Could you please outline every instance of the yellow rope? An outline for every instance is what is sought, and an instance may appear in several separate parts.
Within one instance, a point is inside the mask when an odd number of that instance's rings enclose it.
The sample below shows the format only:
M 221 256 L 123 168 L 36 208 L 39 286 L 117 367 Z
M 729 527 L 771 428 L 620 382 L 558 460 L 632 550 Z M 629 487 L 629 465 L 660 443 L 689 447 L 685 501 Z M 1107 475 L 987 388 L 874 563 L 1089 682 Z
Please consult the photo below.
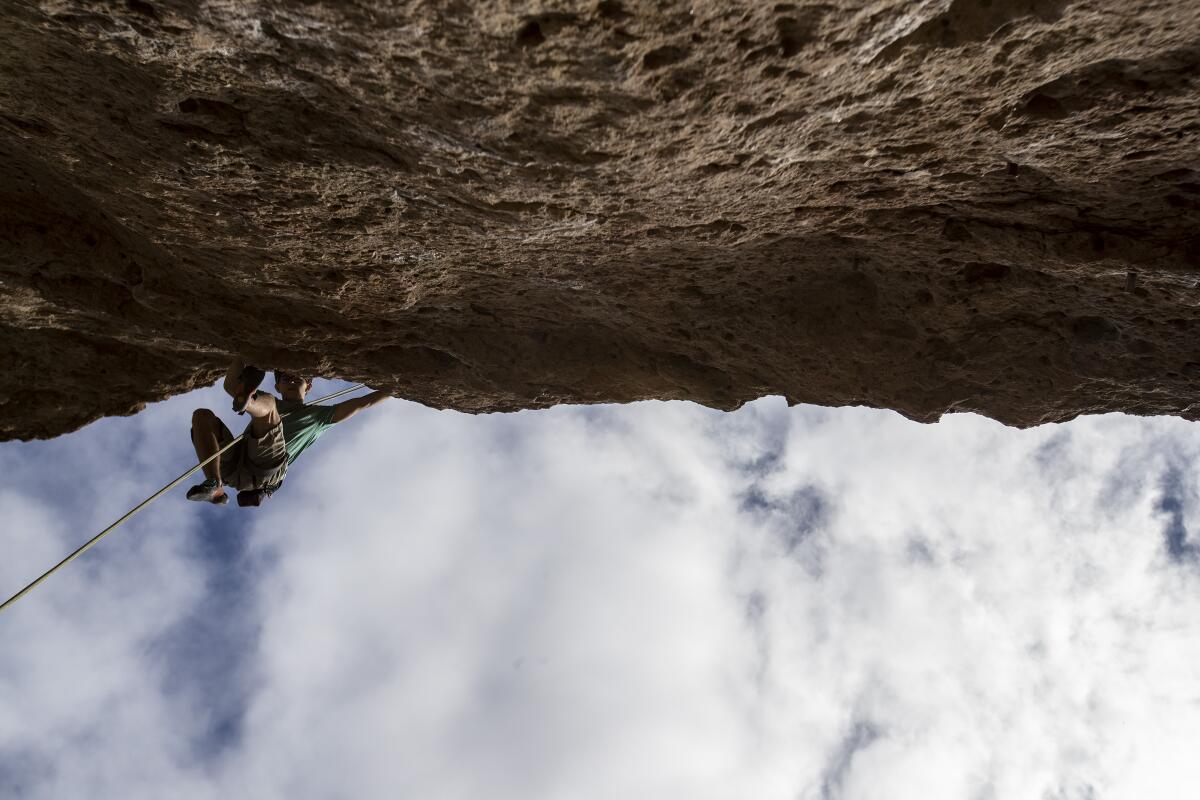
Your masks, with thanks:
M 0 607 L 0 613 L 30 591 L 55 572 L 90 548 L 102 538 L 139 512 L 159 497 L 198 471 L 243 439 L 245 434 L 243 433 L 215 453 L 186 472 L 145 500 L 108 527 L 89 540 L 6 601 Z M 336 392 L 314 401 L 311 405 L 319 404 L 365 387 L 364 383 Z

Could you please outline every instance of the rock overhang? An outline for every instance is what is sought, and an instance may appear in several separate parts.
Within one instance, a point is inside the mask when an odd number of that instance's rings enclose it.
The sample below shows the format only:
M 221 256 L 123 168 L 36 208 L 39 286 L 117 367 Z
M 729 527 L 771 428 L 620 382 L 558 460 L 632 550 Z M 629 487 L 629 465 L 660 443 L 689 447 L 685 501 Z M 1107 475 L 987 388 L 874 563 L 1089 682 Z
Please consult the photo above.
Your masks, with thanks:
M 1200 370 L 1194 344 L 1200 299 L 1199 8 L 1183 0 L 1143 8 L 1054 0 L 736 4 L 572 3 L 550 11 L 513 3 L 138 3 L 58 2 L 19 6 L 0 23 L 0 228 L 2 438 L 47 437 L 214 380 L 230 355 L 364 382 L 431 405 L 481 413 L 577 402 L 688 399 L 725 409 L 769 393 L 797 402 L 885 407 L 927 422 L 949 411 L 975 411 L 1021 427 L 1104 411 L 1195 416 L 1191 391 Z

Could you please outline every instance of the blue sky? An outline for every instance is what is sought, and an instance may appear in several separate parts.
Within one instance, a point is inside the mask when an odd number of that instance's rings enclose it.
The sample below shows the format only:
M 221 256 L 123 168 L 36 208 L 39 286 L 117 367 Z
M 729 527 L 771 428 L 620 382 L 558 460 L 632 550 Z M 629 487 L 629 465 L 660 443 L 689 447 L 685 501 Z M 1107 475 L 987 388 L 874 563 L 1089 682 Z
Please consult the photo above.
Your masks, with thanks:
M 1175 797 L 1199 777 L 1189 745 L 1200 735 L 1200 600 L 1197 596 L 1196 426 L 1176 419 L 1102 416 L 1020 432 L 968 414 L 923 427 L 884 410 L 794 407 L 768 397 L 732 413 L 658 402 L 473 417 L 394 400 L 336 427 L 297 462 L 284 489 L 259 510 L 188 504 L 180 487 L 0 616 L 0 790 L 13 797 L 175 797 L 702 798 Z M 195 406 L 213 407 L 236 432 L 242 425 L 214 387 L 47 442 L 0 444 L 0 593 L 7 596 L 194 462 L 186 429 Z M 344 385 L 320 381 L 314 397 Z

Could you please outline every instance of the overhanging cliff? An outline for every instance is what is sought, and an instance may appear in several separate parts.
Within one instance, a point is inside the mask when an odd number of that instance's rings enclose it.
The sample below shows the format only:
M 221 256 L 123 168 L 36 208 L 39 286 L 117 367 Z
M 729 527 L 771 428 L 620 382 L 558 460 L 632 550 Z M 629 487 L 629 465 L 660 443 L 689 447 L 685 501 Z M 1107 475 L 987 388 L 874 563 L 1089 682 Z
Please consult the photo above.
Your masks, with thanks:
M 767 393 L 824 405 L 869 404 L 928 421 L 949 410 L 973 410 L 1017 426 L 1105 411 L 1199 416 L 1200 352 L 1200 4 L 1185 0 L 1127 4 L 1057 0 L 868 0 L 820 3 L 484 2 L 7 2 L 0 28 L 0 439 L 51 436 L 213 380 L 230 356 L 355 380 L 433 405 L 482 412 L 581 402 L 682 398 L 726 409 Z

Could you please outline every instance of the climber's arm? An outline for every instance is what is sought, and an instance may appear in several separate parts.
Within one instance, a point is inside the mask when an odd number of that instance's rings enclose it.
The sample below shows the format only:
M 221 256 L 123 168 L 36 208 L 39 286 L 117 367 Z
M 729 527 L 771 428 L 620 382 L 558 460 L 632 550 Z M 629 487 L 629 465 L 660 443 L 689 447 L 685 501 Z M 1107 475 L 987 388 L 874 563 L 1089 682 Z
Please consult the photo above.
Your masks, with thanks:
M 375 391 L 361 397 L 339 403 L 334 406 L 334 412 L 331 419 L 333 423 L 344 421 L 360 411 L 377 405 L 390 397 L 385 391 Z
M 240 377 L 245 365 L 244 361 L 239 357 L 230 366 L 224 378 L 223 385 L 224 390 L 231 396 L 235 396 L 240 387 Z

